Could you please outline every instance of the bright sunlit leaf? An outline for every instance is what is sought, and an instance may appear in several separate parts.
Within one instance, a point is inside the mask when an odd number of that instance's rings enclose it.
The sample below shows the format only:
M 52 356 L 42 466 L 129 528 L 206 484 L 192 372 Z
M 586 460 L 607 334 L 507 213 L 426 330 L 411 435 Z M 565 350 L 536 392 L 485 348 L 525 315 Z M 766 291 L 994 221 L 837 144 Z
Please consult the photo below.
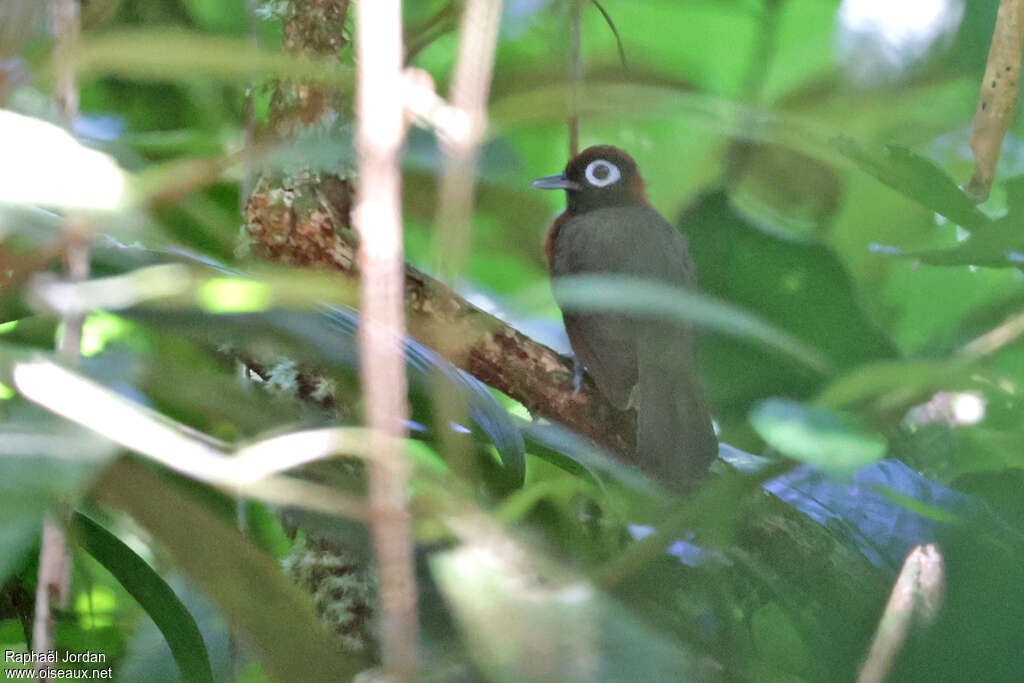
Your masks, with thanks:
M 268 308 L 273 299 L 273 292 L 271 287 L 268 283 L 251 280 L 246 280 L 230 278 L 216 278 L 203 283 L 199 289 L 199 299 L 203 308 L 212 313 L 235 313 L 259 311 Z
M 86 630 L 109 627 L 113 625 L 113 615 L 117 607 L 116 598 L 111 590 L 105 586 L 95 585 L 89 591 L 78 595 L 75 604 L 76 611 L 81 615 L 81 627 Z
M 192 280 L 189 269 L 179 264 L 163 264 L 143 268 L 124 274 L 79 282 L 61 280 L 48 276 L 37 276 L 31 284 L 31 295 L 49 311 L 64 316 L 83 313 L 97 309 L 123 309 L 154 298 L 171 297 L 187 290 Z
M 109 343 L 125 337 L 131 329 L 131 324 L 119 317 L 104 313 L 96 313 L 87 317 L 82 327 L 81 354 L 86 357 L 95 355 L 103 350 Z
M 126 203 L 126 174 L 111 157 L 83 146 L 63 128 L 44 121 L 0 109 L 0 149 L 4 150 L 0 158 L 0 202 L 80 209 L 117 209 Z

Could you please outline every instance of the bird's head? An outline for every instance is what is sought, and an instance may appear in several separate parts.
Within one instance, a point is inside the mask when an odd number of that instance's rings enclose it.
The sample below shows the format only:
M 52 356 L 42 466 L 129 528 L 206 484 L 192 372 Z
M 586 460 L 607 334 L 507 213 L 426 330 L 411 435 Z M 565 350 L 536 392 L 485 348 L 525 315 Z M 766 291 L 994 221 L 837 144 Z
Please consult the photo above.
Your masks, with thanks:
M 541 189 L 565 189 L 567 196 L 568 212 L 578 214 L 601 208 L 648 204 L 643 180 L 632 157 L 622 150 L 612 146 L 594 146 L 588 148 L 570 160 L 562 174 L 540 178 L 532 182 L 532 186 Z

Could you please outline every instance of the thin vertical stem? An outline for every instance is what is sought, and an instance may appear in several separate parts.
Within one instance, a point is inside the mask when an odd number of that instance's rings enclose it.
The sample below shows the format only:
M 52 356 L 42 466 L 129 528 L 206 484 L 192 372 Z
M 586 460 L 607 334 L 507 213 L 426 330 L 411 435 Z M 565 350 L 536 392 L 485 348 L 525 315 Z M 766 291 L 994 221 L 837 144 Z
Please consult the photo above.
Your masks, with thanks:
M 71 564 L 71 555 L 63 524 L 50 513 L 43 518 L 43 525 L 35 601 L 35 616 L 32 647 L 34 652 L 44 654 L 55 649 L 53 607 L 65 608 L 69 599 Z M 54 56 L 56 72 L 55 99 L 61 118 L 70 129 L 78 109 L 78 94 L 73 60 L 79 39 L 80 27 L 79 5 L 76 0 L 52 0 L 51 7 L 55 37 Z M 65 228 L 66 239 L 65 268 L 71 279 L 86 279 L 89 274 L 89 255 L 87 238 L 79 222 L 73 218 L 67 218 Z M 76 362 L 80 353 L 84 316 L 71 314 L 64 318 L 64 331 L 58 350 L 67 362 Z M 49 668 L 45 660 L 36 662 L 36 671 Z
M 78 111 L 78 95 L 74 61 L 80 34 L 79 3 L 75 0 L 52 0 L 51 5 L 55 37 L 54 56 L 56 75 L 55 100 L 61 119 L 70 131 Z M 64 256 L 65 271 L 72 280 L 83 280 L 88 278 L 90 269 L 87 231 L 79 218 L 70 215 L 65 221 L 66 250 Z M 84 315 L 69 315 L 64 318 L 64 331 L 58 349 L 67 362 L 76 362 L 80 354 L 82 330 Z
M 55 99 L 58 110 L 66 126 L 70 128 L 72 122 L 78 111 L 78 95 L 74 64 L 75 54 L 79 43 L 80 29 L 79 3 L 72 0 L 51 0 L 51 13 L 55 37 L 54 53 L 55 75 Z
M 405 369 L 400 341 L 404 333 L 404 261 L 402 241 L 400 155 L 404 132 L 401 0 L 359 0 L 357 7 L 357 127 L 358 175 L 355 220 L 360 239 L 359 258 L 362 275 L 361 303 L 362 319 L 359 332 L 360 368 L 368 425 L 372 428 L 371 447 L 377 456 L 370 465 L 369 503 L 371 532 L 377 556 L 381 614 L 380 619 L 382 656 L 385 672 L 396 680 L 411 680 L 416 671 L 417 607 L 413 552 L 405 494 L 408 468 L 395 438 L 405 435 L 404 420 L 408 414 Z
M 487 125 L 487 102 L 492 76 L 502 5 L 502 0 L 468 0 L 463 11 L 458 52 L 448 102 L 456 114 L 458 122 L 442 140 L 444 167 L 440 189 L 438 215 L 438 260 L 441 277 L 452 284 L 463 269 L 470 241 L 472 209 L 476 186 L 476 171 L 479 160 L 480 147 Z M 462 440 L 451 428 L 452 423 L 462 424 L 465 419 L 465 407 L 460 396 L 449 388 L 447 382 L 439 382 L 437 391 L 438 425 L 443 438 L 444 452 L 455 469 L 472 479 L 474 465 Z
M 90 269 L 88 235 L 81 220 L 73 216 L 67 216 L 64 229 L 66 245 L 64 256 L 65 271 L 71 280 L 88 280 Z M 63 333 L 60 339 L 59 350 L 65 361 L 71 364 L 77 363 L 80 353 L 85 315 L 75 313 L 63 317 Z
M 581 49 L 581 17 L 583 0 L 570 0 L 569 33 L 569 74 L 570 106 L 569 133 L 570 158 L 576 156 L 579 152 L 579 93 L 583 78 L 583 71 Z
M 448 102 L 459 115 L 460 125 L 443 141 L 444 167 L 440 190 L 439 221 L 442 237 L 439 259 L 442 274 L 448 279 L 457 275 L 465 261 L 470 230 L 470 218 L 476 183 L 476 170 L 481 142 L 487 126 L 487 101 L 493 70 L 495 48 L 502 7 L 502 0 L 467 0 L 462 20 L 458 54 Z
M 44 655 L 54 650 L 54 630 L 55 624 L 52 611 L 53 606 L 65 607 L 67 603 L 70 580 L 71 559 L 65 532 L 60 522 L 47 513 L 43 521 L 43 526 L 35 602 L 35 615 L 33 629 L 33 652 Z M 51 668 L 47 662 L 39 660 L 35 665 L 35 671 Z

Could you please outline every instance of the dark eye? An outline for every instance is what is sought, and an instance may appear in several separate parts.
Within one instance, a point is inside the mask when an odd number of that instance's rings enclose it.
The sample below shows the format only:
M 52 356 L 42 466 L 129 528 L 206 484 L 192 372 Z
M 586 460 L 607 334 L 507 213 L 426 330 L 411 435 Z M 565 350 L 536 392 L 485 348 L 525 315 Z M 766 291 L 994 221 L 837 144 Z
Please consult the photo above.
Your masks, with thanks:
M 599 159 L 590 163 L 585 170 L 585 176 L 587 181 L 592 185 L 596 187 L 605 187 L 617 181 L 621 178 L 621 174 L 617 166 L 603 159 Z

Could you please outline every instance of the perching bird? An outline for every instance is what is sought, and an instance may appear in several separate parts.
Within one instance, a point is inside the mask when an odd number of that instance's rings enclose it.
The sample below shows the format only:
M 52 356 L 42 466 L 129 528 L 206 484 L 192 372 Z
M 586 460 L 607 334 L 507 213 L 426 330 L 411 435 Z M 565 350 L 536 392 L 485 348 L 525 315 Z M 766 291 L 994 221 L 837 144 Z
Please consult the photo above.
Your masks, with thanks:
M 584 364 L 602 394 L 618 409 L 636 409 L 635 464 L 668 488 L 687 492 L 706 472 L 717 453 L 717 441 L 697 374 L 694 330 L 653 319 L 625 315 L 563 312 L 566 329 L 577 360 Z M 696 288 L 695 270 L 684 237 L 651 206 L 634 159 L 614 146 L 594 146 L 571 159 L 563 174 L 541 178 L 532 183 L 534 188 L 566 190 L 568 208 L 554 222 L 549 231 L 545 248 L 552 278 L 580 274 L 615 274 L 650 279 L 683 288 Z

